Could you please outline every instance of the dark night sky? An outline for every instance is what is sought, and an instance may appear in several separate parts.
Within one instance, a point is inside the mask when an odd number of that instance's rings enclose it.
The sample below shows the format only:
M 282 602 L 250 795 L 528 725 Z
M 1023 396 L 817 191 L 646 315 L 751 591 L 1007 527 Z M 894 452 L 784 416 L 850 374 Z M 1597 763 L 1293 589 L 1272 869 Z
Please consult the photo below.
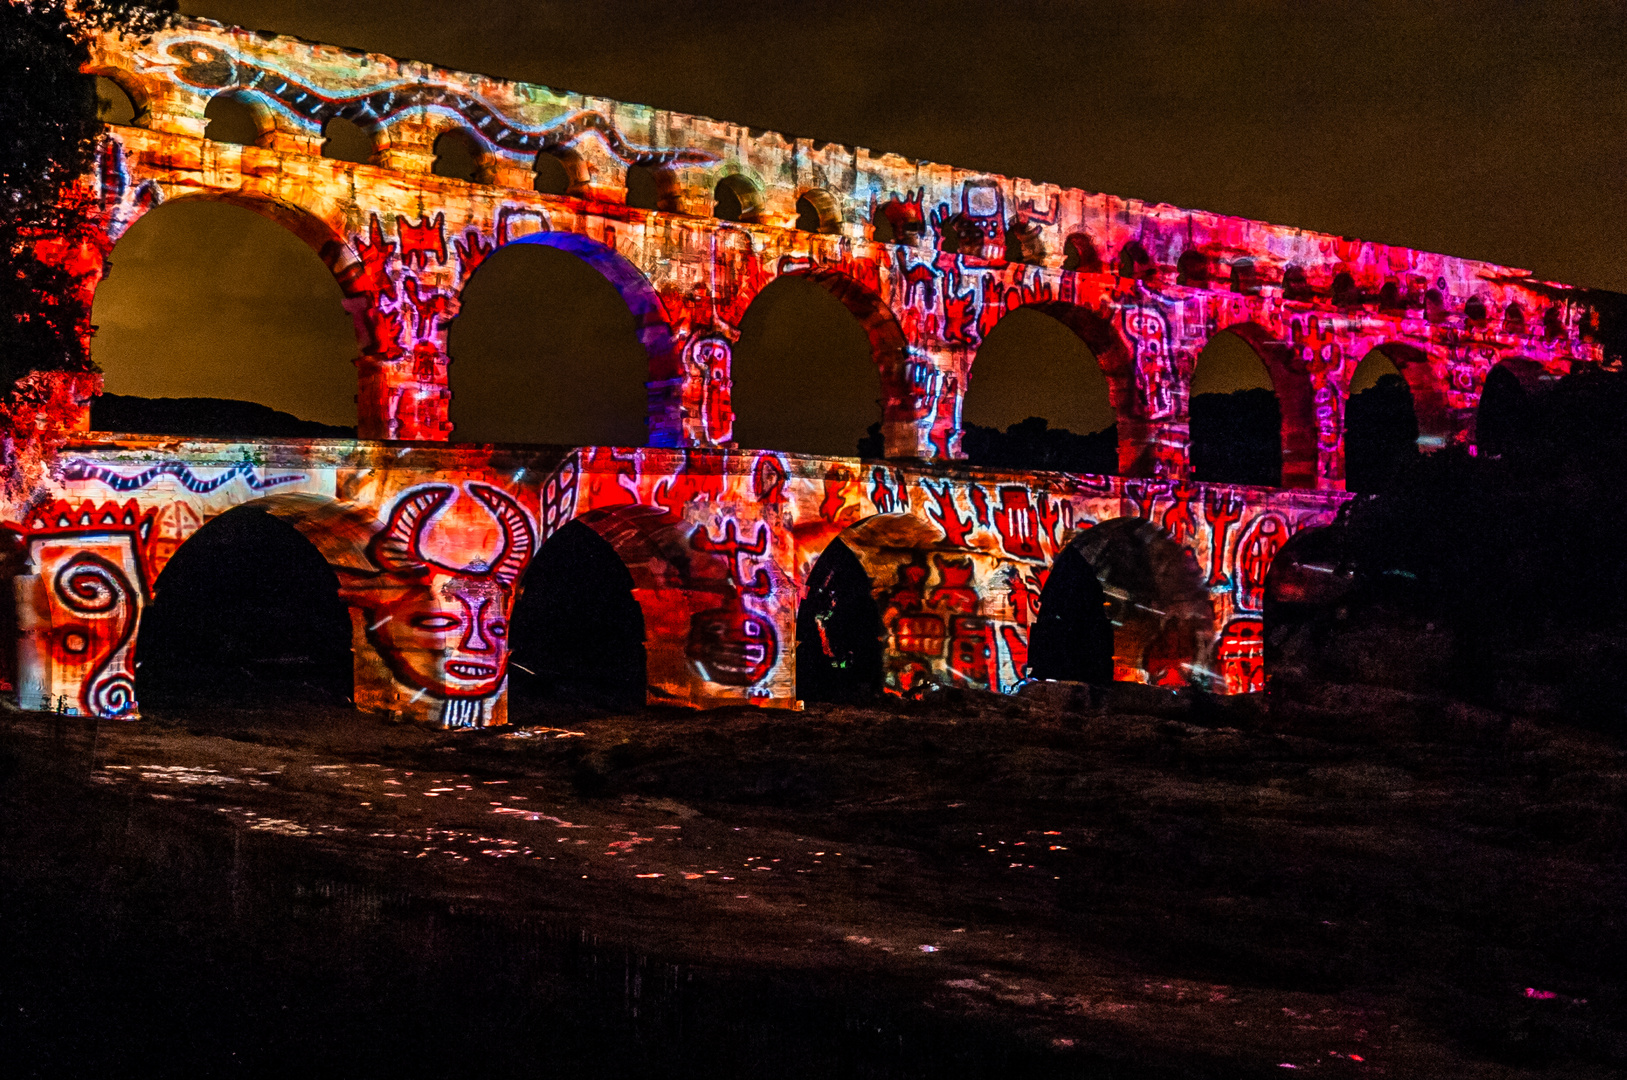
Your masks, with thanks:
M 1620 4 L 1051 2 L 620 2 L 197 0 L 182 10 L 233 23 L 979 169 L 1495 261 L 1569 283 L 1627 290 L 1627 63 L 1627 8 Z M 155 218 L 115 249 L 116 272 L 97 301 L 98 353 L 113 391 L 251 397 L 328 422 L 346 422 L 354 342 L 319 280 L 275 298 L 302 260 L 217 207 L 173 207 L 198 213 L 179 231 Z M 471 301 L 453 339 L 454 375 L 510 365 L 527 352 L 544 369 L 530 383 L 543 395 L 568 351 L 615 370 L 619 315 L 593 306 L 590 281 L 567 300 L 547 267 L 516 270 Z M 746 326 L 738 365 L 767 364 L 768 374 L 739 371 L 743 402 L 807 390 L 773 373 L 820 360 L 841 371 L 841 325 L 791 297 L 784 304 L 798 330 Z M 995 376 L 992 359 L 968 403 L 969 419 L 1010 423 L 1025 416 L 1021 375 Z M 517 419 L 487 416 L 470 388 L 458 404 L 461 436 L 515 437 Z M 1010 346 L 1040 353 L 1059 374 L 1086 363 L 1039 327 Z M 1087 370 L 1081 393 L 1061 421 L 1083 429 L 1102 414 Z M 519 327 L 517 312 L 576 321 L 553 332 Z M 849 432 L 811 432 L 806 438 L 852 452 Z M 833 347 L 815 356 L 809 328 L 834 333 Z M 481 304 L 502 329 L 476 324 Z

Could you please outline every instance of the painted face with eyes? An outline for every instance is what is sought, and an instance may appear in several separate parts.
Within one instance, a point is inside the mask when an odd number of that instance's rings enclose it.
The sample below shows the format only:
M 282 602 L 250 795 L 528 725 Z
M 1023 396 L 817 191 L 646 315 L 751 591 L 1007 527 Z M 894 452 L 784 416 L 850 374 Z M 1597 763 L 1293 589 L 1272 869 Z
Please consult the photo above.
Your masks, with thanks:
M 443 697 L 487 697 L 497 692 L 506 673 L 510 650 L 508 634 L 512 595 L 509 589 L 489 578 L 436 571 L 423 584 L 390 608 L 389 617 L 374 633 L 375 642 L 402 680 Z
M 384 529 L 372 540 L 369 553 L 395 594 L 389 601 L 367 605 L 368 636 L 398 680 L 441 698 L 483 698 L 499 692 L 510 656 L 509 622 L 516 585 L 536 545 L 531 524 L 510 495 L 484 484 L 470 484 L 467 489 L 496 517 L 503 539 L 501 552 L 489 567 L 479 560 L 460 571 L 429 560 L 423 555 L 423 539 L 433 515 L 451 498 L 453 487 L 438 484 L 401 497 Z

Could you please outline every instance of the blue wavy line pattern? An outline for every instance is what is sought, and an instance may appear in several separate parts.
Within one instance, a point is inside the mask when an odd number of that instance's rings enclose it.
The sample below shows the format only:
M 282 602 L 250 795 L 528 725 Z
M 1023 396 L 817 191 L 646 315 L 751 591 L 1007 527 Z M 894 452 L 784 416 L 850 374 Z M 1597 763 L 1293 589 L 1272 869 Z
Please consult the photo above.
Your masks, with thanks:
M 187 490 L 195 494 L 207 494 L 240 477 L 252 490 L 261 491 L 277 486 L 304 480 L 305 474 L 289 474 L 256 476 L 254 464 L 246 461 L 236 464 L 217 477 L 207 480 L 200 478 L 184 463 L 176 461 L 161 463 L 136 474 L 128 475 L 77 458 L 64 468 L 63 477 L 67 480 L 98 480 L 119 493 L 140 490 L 162 476 L 172 476 Z

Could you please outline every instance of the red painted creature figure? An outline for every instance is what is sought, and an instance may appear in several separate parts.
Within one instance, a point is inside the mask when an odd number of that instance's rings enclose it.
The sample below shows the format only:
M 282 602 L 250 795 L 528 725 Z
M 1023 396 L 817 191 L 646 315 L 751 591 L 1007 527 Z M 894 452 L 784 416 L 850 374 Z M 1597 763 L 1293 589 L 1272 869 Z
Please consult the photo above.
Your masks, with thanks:
M 373 579 L 348 585 L 345 598 L 365 611 L 369 639 L 398 679 L 440 698 L 483 698 L 497 693 L 505 677 L 510 653 L 508 622 L 518 583 L 536 547 L 534 528 L 521 508 L 508 493 L 482 483 L 468 483 L 467 491 L 487 508 L 498 523 L 503 545 L 490 564 L 478 560 L 460 570 L 434 561 L 424 555 L 424 542 L 434 515 L 453 497 L 452 485 L 432 485 L 409 492 L 397 502 L 384 527 L 371 541 L 367 553 L 381 573 Z

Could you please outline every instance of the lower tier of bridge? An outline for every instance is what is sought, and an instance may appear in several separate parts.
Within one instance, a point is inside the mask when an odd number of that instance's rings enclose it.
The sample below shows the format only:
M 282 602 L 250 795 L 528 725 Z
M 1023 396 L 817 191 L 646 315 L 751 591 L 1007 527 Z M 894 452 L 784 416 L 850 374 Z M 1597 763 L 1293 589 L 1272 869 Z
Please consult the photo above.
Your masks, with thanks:
M 64 448 L 45 483 L 3 511 L 18 614 L 13 684 L 20 705 L 131 717 L 177 641 L 219 655 L 222 644 L 182 632 L 206 624 L 211 605 L 251 624 L 235 592 L 199 593 L 209 559 L 250 565 L 244 588 L 287 599 L 299 591 L 300 553 L 233 552 L 259 535 L 249 518 L 296 530 L 328 588 L 325 602 L 349 618 L 349 696 L 359 708 L 455 727 L 505 723 L 511 679 L 532 677 L 562 657 L 638 653 L 647 702 L 705 707 L 745 704 L 789 708 L 807 698 L 876 689 L 912 694 L 931 684 L 1011 692 L 1026 678 L 1120 679 L 1237 693 L 1261 690 L 1269 571 L 1298 532 L 1331 523 L 1346 494 L 1099 476 L 1001 472 L 940 463 L 821 458 L 768 451 L 399 443 L 325 440 L 227 441 L 88 433 Z

